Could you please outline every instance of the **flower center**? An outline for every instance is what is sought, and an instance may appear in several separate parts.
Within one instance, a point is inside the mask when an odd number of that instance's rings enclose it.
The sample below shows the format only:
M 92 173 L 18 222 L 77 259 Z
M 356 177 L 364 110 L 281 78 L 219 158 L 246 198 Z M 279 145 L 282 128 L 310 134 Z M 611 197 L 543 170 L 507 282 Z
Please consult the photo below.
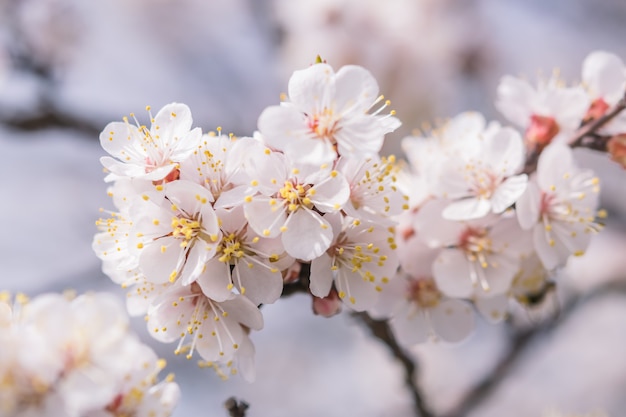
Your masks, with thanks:
M 311 133 L 319 139 L 328 140 L 334 145 L 336 142 L 334 136 L 338 129 L 338 122 L 334 115 L 333 110 L 325 107 L 322 111 L 323 112 L 308 116 L 308 126 Z
M 480 198 L 489 199 L 498 186 L 503 181 L 500 177 L 489 170 L 478 170 L 473 167 L 469 167 L 471 179 L 470 183 L 473 194 Z
M 433 279 L 424 277 L 424 278 L 413 279 L 409 282 L 407 292 L 407 298 L 411 301 L 416 303 L 423 308 L 432 308 L 438 305 L 441 295 Z
M 229 235 L 223 237 L 219 247 L 218 248 L 217 253 L 222 255 L 217 259 L 221 262 L 230 263 L 233 258 L 238 259 L 243 257 L 245 253 L 243 249 L 240 241 L 238 236 L 233 233 Z
M 315 190 L 309 185 L 304 186 L 299 184 L 295 184 L 291 181 L 285 181 L 285 185 L 279 190 L 279 194 L 290 212 L 295 212 L 300 206 L 310 209 L 314 206 L 309 196 L 315 195 Z
M 175 237 L 182 238 L 183 240 L 180 245 L 183 248 L 188 246 L 190 241 L 194 239 L 200 234 L 201 228 L 200 222 L 196 220 L 186 219 L 188 218 L 173 217 L 171 223 L 172 231 L 172 235 Z
M 491 253 L 491 239 L 488 238 L 486 228 L 477 228 L 469 227 L 460 235 L 458 247 L 464 251 L 468 259 L 472 262 L 479 260 L 483 268 L 486 268 L 488 265 L 485 259 L 485 255 Z
M 553 138 L 559 133 L 559 127 L 554 118 L 550 117 L 533 114 L 531 117 L 531 122 L 525 133 L 526 140 L 534 147 L 536 146 L 541 149 L 550 143 Z

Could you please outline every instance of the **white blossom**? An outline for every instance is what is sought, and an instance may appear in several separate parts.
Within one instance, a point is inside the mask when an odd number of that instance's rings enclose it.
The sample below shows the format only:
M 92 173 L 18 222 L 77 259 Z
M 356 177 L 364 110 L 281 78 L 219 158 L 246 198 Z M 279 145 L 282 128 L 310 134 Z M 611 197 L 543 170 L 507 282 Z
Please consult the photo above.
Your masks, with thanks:
M 395 252 L 396 246 L 393 234 L 395 230 L 391 228 L 382 227 L 376 224 L 363 222 L 357 219 L 344 218 L 338 214 L 328 214 L 328 219 L 333 229 L 335 238 L 329 248 L 320 256 L 311 261 L 310 287 L 312 294 L 318 297 L 327 297 L 334 282 L 338 295 L 349 307 L 357 311 L 364 311 L 374 306 L 378 297 L 378 293 L 382 291 L 390 279 L 394 277 L 398 266 L 398 261 Z
M 599 230 L 599 226 L 595 221 L 599 192 L 599 181 L 590 170 L 582 170 L 576 166 L 571 149 L 563 144 L 552 144 L 543 151 L 539 159 L 536 176 L 517 203 L 517 216 L 523 229 L 532 231 L 534 245 L 536 252 L 545 267 L 550 270 L 564 265 L 569 255 L 582 256 L 589 243 L 591 234 Z
M 280 236 L 285 249 L 290 256 L 306 261 L 314 259 L 327 250 L 333 239 L 333 232 L 328 222 L 321 213 L 338 212 L 349 199 L 350 193 L 349 185 L 343 175 L 329 166 L 316 167 L 296 164 L 281 154 L 267 151 L 256 162 L 256 176 L 252 180 L 259 194 L 247 196 L 244 211 L 251 228 L 263 237 L 273 237 Z
M 319 63 L 294 73 L 290 79 L 288 88 L 289 100 L 280 106 L 272 106 L 265 109 L 259 117 L 258 127 L 266 143 L 274 149 L 283 151 L 297 162 L 318 165 L 330 163 L 339 156 L 362 158 L 375 156 L 381 149 L 385 134 L 394 131 L 401 124 L 396 118 L 389 115 L 378 115 L 385 105 L 370 114 L 371 108 L 380 101 L 378 85 L 373 76 L 364 68 L 352 65 L 344 66 L 336 74 L 329 64 Z
M 150 114 L 151 128 L 141 125 L 131 125 L 126 117 L 123 122 L 111 122 L 104 129 L 100 135 L 100 144 L 111 156 L 101 157 L 101 163 L 111 172 L 106 178 L 107 182 L 122 177 L 139 178 L 155 181 L 177 179 L 179 163 L 193 152 L 199 144 L 201 133 L 199 128 L 191 129 L 192 123 L 191 110 L 184 104 L 172 103 L 162 108 L 153 118 Z

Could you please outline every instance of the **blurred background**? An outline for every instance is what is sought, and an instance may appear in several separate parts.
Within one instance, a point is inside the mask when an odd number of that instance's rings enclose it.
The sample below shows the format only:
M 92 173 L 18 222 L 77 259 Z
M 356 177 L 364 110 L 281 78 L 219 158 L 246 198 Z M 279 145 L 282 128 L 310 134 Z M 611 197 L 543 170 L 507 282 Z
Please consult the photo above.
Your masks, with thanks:
M 626 59 L 626 3 L 621 0 L 297 0 L 114 0 L 95 2 L 72 0 L 0 0 L 0 220 L 0 288 L 32 294 L 69 288 L 124 293 L 100 272 L 100 263 L 90 249 L 99 208 L 112 209 L 103 180 L 98 133 L 108 123 L 134 111 L 142 121 L 146 104 L 156 109 L 172 101 L 190 105 L 196 126 L 250 136 L 259 114 L 266 106 L 277 104 L 292 71 L 309 66 L 318 54 L 337 69 L 344 64 L 360 64 L 371 70 L 404 125 L 386 140 L 385 152 L 400 154 L 400 139 L 424 123 L 444 119 L 464 110 L 477 110 L 502 121 L 493 105 L 497 83 L 504 74 L 535 76 L 559 66 L 564 79 L 579 82 L 582 59 L 595 48 L 611 51 Z M 582 414 L 602 411 L 613 417 L 626 414 L 626 297 L 624 285 L 626 270 L 626 173 L 602 156 L 579 151 L 580 163 L 598 170 L 603 185 L 602 204 L 609 211 L 608 228 L 594 240 L 586 256 L 570 263 L 559 279 L 559 289 L 541 310 L 521 314 L 526 322 L 538 326 L 545 315 L 561 314 L 556 325 L 545 326 L 525 339 L 512 337 L 511 326 L 478 323 L 474 336 L 456 347 L 434 342 L 411 350 L 420 363 L 420 380 L 429 406 L 438 413 L 453 411 L 480 382 L 497 380 L 467 411 L 471 417 L 541 417 L 551 410 Z M 149 338 L 141 318 L 133 322 L 141 337 L 168 360 L 168 369 L 175 372 L 184 396 L 174 417 L 227 416 L 222 404 L 232 394 L 251 403 L 248 417 L 317 416 L 412 416 L 411 398 L 403 385 L 403 371 L 387 351 L 347 314 L 328 319 L 313 316 L 308 297 L 297 295 L 264 308 L 266 328 L 252 337 L 257 349 L 257 382 L 249 385 L 236 378 L 223 383 L 216 375 L 172 354 L 173 346 L 161 346 Z M 513 358 L 494 379 L 491 371 L 509 357 Z

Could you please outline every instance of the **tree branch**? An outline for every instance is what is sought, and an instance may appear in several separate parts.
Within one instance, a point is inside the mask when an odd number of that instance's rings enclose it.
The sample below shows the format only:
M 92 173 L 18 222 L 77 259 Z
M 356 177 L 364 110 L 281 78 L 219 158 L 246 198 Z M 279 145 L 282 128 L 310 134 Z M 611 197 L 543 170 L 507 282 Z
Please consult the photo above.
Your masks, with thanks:
M 246 411 L 249 407 L 249 404 L 242 400 L 238 400 L 234 397 L 230 397 L 225 401 L 224 406 L 228 412 L 230 417 L 245 417 Z
M 15 129 L 26 131 L 36 131 L 51 128 L 59 128 L 72 129 L 83 133 L 90 137 L 97 138 L 103 127 L 98 127 L 92 122 L 61 111 L 52 106 L 45 106 L 44 108 L 26 117 L 17 117 L 4 115 L 0 115 L 0 123 Z
M 584 124 L 579 128 L 568 142 L 572 148 L 583 147 L 600 151 L 606 152 L 607 141 L 610 138 L 596 134 L 599 129 L 613 119 L 626 108 L 626 92 L 625 95 L 611 111 L 592 121 Z M 542 149 L 535 149 L 527 156 L 523 173 L 530 174 L 536 171 L 539 157 Z
M 433 417 L 434 415 L 428 408 L 418 385 L 417 378 L 418 367 L 416 363 L 413 359 L 396 341 L 386 320 L 374 320 L 366 312 L 356 312 L 351 315 L 367 326 L 372 335 L 381 341 L 389 348 L 396 359 L 400 361 L 404 369 L 405 375 L 405 383 L 411 394 L 413 401 L 416 416 L 427 417 Z
M 493 393 L 501 383 L 514 369 L 520 359 L 534 340 L 551 332 L 567 319 L 577 308 L 594 299 L 614 293 L 626 294 L 626 281 L 616 281 L 604 284 L 583 295 L 575 296 L 566 301 L 562 307 L 559 314 L 539 325 L 517 331 L 511 338 L 508 352 L 502 356 L 492 369 L 490 373 L 470 389 L 462 400 L 457 404 L 453 410 L 445 414 L 444 417 L 462 417 L 468 415 L 470 411 L 475 409 L 486 400 L 491 397 Z
M 614 118 L 626 108 L 626 94 L 617 104 L 613 110 L 599 118 L 582 126 L 570 141 L 572 147 L 580 147 L 584 146 L 584 140 L 585 138 L 594 134 L 604 125 Z

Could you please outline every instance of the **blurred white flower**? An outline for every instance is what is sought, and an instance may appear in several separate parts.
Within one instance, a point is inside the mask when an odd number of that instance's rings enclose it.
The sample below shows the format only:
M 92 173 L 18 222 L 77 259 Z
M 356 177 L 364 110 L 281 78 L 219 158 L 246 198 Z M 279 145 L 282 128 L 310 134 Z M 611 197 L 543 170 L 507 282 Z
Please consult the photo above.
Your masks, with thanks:
M 348 216 L 366 221 L 376 222 L 380 224 L 393 225 L 397 222 L 391 219 L 410 207 L 406 204 L 409 198 L 403 194 L 396 183 L 399 170 L 394 156 L 368 159 L 340 158 L 336 169 L 343 173 L 350 186 L 350 197 L 343 210 Z
M 506 293 L 519 269 L 519 265 L 523 255 L 531 251 L 527 233 L 520 228 L 515 218 L 508 215 L 492 215 L 476 220 L 460 222 L 447 220 L 442 217 L 442 213 L 448 203 L 440 200 L 435 200 L 424 205 L 418 212 L 415 218 L 417 234 L 428 246 L 442 249 L 433 265 L 433 275 L 440 290 L 449 297 L 468 298 L 474 295 L 489 296 Z
M 349 307 L 357 311 L 363 311 L 373 307 L 377 300 L 378 294 L 395 274 L 398 266 L 397 256 L 395 252 L 394 229 L 383 227 L 374 223 L 361 222 L 357 219 L 345 218 L 337 214 L 327 214 L 326 217 L 332 227 L 334 238 L 328 250 L 320 256 L 311 261 L 310 288 L 313 295 L 319 297 L 327 297 L 334 282 L 338 295 Z
M 585 91 L 581 86 L 565 87 L 557 74 L 553 74 L 551 78 L 539 82 L 536 88 L 527 81 L 510 76 L 503 77 L 498 86 L 496 106 L 507 119 L 525 130 L 525 138 L 528 147 L 541 149 L 553 141 L 567 142 L 570 136 L 580 125 L 589 107 L 590 101 Z
M 564 265 L 570 255 L 580 256 L 584 254 L 593 233 L 598 231 L 600 227 L 595 221 L 599 195 L 599 179 L 589 170 L 581 170 L 575 164 L 571 148 L 562 144 L 555 143 L 547 147 L 540 156 L 536 174 L 526 191 L 517 202 L 516 209 L 519 222 L 523 229 L 532 231 L 535 250 L 545 267 L 550 270 Z
M 135 335 L 129 332 L 128 318 L 116 298 L 108 294 L 87 294 L 71 300 L 57 294 L 43 294 L 29 302 L 24 295 L 18 294 L 12 306 L 8 294 L 2 293 L 0 300 L 0 379 L 3 384 L 0 414 L 10 416 L 115 416 L 120 414 L 108 414 L 114 407 L 123 407 L 127 415 L 148 416 L 151 410 L 155 416 L 169 416 L 178 399 L 178 386 L 170 379 L 157 385 L 156 372 L 146 375 L 146 369 L 157 360 L 151 349 L 139 342 Z M 139 365 L 147 360 L 147 366 Z
M 433 278 L 432 265 L 439 254 L 439 250 L 429 248 L 414 236 L 400 254 L 402 268 L 398 275 L 385 287 L 374 310 L 376 315 L 384 317 L 390 317 L 391 328 L 399 342 L 405 346 L 426 342 L 430 338 L 439 339 L 449 342 L 458 342 L 469 336 L 474 326 L 474 314 L 470 304 L 465 301 L 447 297 L 439 291 Z
M 585 58 L 582 68 L 582 79 L 591 100 L 591 104 L 586 116 L 587 119 L 597 119 L 613 109 L 626 93 L 626 67 L 623 62 L 617 55 L 603 51 L 594 51 Z M 626 132 L 626 113 L 622 112 L 601 128 L 601 132 L 607 134 L 618 134 Z
M 123 122 L 110 122 L 100 134 L 100 145 L 114 158 L 107 156 L 101 158 L 101 164 L 111 172 L 104 180 L 111 181 L 120 177 L 139 178 L 155 181 L 170 180 L 178 178 L 179 174 L 178 170 L 180 161 L 188 157 L 200 145 L 201 133 L 199 128 L 192 129 L 192 118 L 190 109 L 184 104 L 172 103 L 163 107 L 154 117 L 150 114 L 151 127 L 149 129 L 137 121 L 137 126 L 131 125 L 126 117 Z
M 469 220 L 483 217 L 491 213 L 500 214 L 513 205 L 526 188 L 527 178 L 526 174 L 519 174 L 524 164 L 524 144 L 519 134 L 511 128 L 503 128 L 493 123 L 489 128 L 467 138 L 462 146 L 465 151 L 456 156 L 450 156 L 441 169 L 438 194 L 453 201 L 443 210 L 443 217 L 452 220 Z

